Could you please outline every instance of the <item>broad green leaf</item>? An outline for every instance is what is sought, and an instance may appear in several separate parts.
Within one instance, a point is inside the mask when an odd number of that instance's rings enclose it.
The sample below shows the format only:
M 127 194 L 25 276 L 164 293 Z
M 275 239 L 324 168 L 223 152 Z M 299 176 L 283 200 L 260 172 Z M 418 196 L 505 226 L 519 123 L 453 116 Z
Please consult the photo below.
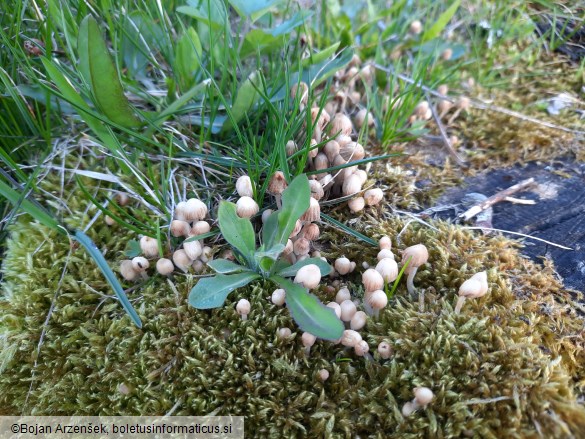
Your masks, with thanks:
M 289 33 L 297 27 L 305 23 L 305 21 L 313 15 L 313 12 L 308 10 L 301 10 L 296 13 L 289 19 L 283 22 L 274 28 L 272 29 L 266 30 L 266 32 L 276 37 L 276 36 L 285 35 Z
M 219 226 L 224 239 L 244 257 L 251 267 L 254 263 L 253 254 L 255 250 L 255 235 L 253 227 L 249 219 L 239 217 L 236 212 L 236 204 L 225 201 L 221 201 L 218 212 Z
M 97 248 L 91 239 L 79 230 L 75 232 L 75 239 L 85 248 L 96 263 L 110 284 L 121 303 L 124 309 L 138 328 L 142 328 L 141 320 L 129 301 L 122 287 L 100 251 Z
M 256 258 L 260 258 L 267 257 L 273 260 L 276 260 L 281 255 L 285 248 L 285 245 L 281 244 L 276 244 L 271 248 L 267 250 L 263 251 L 259 251 L 255 252 L 255 256 Z
M 117 69 L 113 63 L 97 22 L 93 17 L 88 16 L 81 22 L 78 38 L 78 48 L 80 60 L 79 65 L 80 70 L 85 80 L 91 88 L 96 105 L 105 116 L 113 122 L 127 128 L 139 127 L 142 123 L 136 116 L 125 95 L 119 78 Z
M 342 322 L 337 317 L 334 310 L 324 305 L 312 294 L 308 293 L 305 288 L 286 279 L 278 276 L 274 276 L 270 278 L 282 287 L 286 292 L 286 300 L 287 306 L 293 318 L 297 324 L 302 330 L 310 333 L 317 337 L 329 340 L 337 340 L 341 337 L 345 328 Z
M 185 14 L 202 22 L 214 29 L 222 29 L 226 27 L 228 23 L 228 15 L 223 0 L 190 0 L 187 2 L 188 6 L 182 6 L 177 8 L 177 12 Z
M 244 272 L 242 273 L 226 275 L 221 274 L 211 277 L 200 279 L 191 291 L 189 295 L 189 304 L 198 309 L 207 309 L 219 307 L 223 305 L 229 293 L 236 289 L 246 285 L 256 279 L 260 278 L 260 275 L 250 272 Z
M 234 273 L 244 271 L 249 271 L 247 268 L 228 260 L 224 259 L 216 259 L 208 262 L 207 265 L 217 272 L 217 273 L 224 274 Z
M 49 102 L 52 108 L 59 109 L 61 113 L 68 114 L 77 114 L 77 110 L 66 101 L 50 93 L 46 90 L 36 85 L 18 85 L 16 88 L 20 94 L 32 99 L 42 105 L 47 105 L 47 95 L 50 94 L 49 98 Z
M 49 59 L 43 58 L 42 62 L 50 78 L 55 84 L 65 99 L 76 107 L 83 119 L 92 130 L 102 141 L 107 146 L 111 149 L 115 149 L 118 144 L 117 140 L 113 137 L 109 130 L 105 127 L 102 121 L 90 114 L 91 109 L 73 87 L 69 81 Z
M 461 0 L 455 0 L 447 10 L 441 14 L 437 20 L 430 28 L 426 29 L 422 36 L 421 41 L 426 42 L 438 37 L 443 30 L 447 25 L 460 6 Z
M 266 53 L 273 52 L 280 49 L 286 41 L 284 36 L 274 36 L 262 29 L 253 29 L 246 34 L 242 48 L 240 52 L 240 56 L 243 57 L 258 53 Z
M 296 177 L 285 190 L 282 194 L 282 208 L 270 215 L 263 228 L 263 242 L 264 248 L 271 248 L 277 244 L 286 245 L 288 239 L 294 228 L 297 221 L 309 207 L 310 189 L 307 176 L 303 174 Z
M 149 56 L 153 56 L 159 49 L 161 43 L 164 39 L 163 31 L 157 23 L 146 14 L 140 11 L 134 11 L 124 17 L 123 30 L 121 38 L 121 49 L 125 66 L 127 67 L 129 76 L 140 79 L 147 78 L 147 68 L 151 61 Z
M 226 130 L 239 123 L 245 116 L 248 111 L 254 106 L 258 99 L 259 95 L 256 89 L 261 87 L 262 82 L 261 79 L 261 74 L 258 69 L 250 74 L 246 80 L 242 83 L 238 91 L 235 99 L 231 108 L 231 118 L 227 119 L 224 124 L 223 129 Z
M 229 4 L 235 9 L 240 16 L 249 18 L 254 21 L 261 16 L 267 12 L 273 7 L 284 1 L 282 0 L 228 0 Z
M 291 277 L 296 275 L 299 269 L 306 265 L 313 264 L 318 266 L 321 272 L 321 276 L 326 276 L 330 274 L 332 270 L 331 265 L 319 258 L 309 258 L 304 260 L 296 262 L 296 263 L 277 272 L 276 275 L 284 277 Z
M 200 66 L 200 61 L 203 55 L 203 51 L 199 37 L 195 29 L 189 27 L 185 33 L 181 36 L 177 42 L 175 53 L 175 60 L 174 69 L 179 81 L 180 86 L 185 90 L 191 88 L 195 81 L 195 76 Z
M 62 233 L 65 231 L 59 226 L 59 224 L 52 215 L 39 206 L 23 197 L 20 193 L 8 185 L 4 182 L 0 180 L 0 195 L 7 199 L 10 203 L 26 212 L 36 220 L 47 227 Z
M 322 63 L 330 57 L 335 54 L 340 45 L 340 42 L 337 42 L 321 51 L 311 55 L 300 62 L 303 67 L 307 67 L 314 64 Z

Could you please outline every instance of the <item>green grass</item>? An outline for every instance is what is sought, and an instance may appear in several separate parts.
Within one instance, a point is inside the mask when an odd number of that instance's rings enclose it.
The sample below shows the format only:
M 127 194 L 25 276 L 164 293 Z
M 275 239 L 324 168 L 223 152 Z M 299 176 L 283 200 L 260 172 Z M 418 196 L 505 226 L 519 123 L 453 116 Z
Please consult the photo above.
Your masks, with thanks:
M 417 84 L 435 87 L 445 82 L 456 89 L 464 77 L 472 77 L 485 86 L 506 87 L 506 72 L 538 58 L 542 38 L 552 47 L 560 44 L 555 33 L 536 38 L 532 19 L 543 12 L 531 10 L 528 2 L 517 0 L 512 6 L 482 1 L 472 2 L 467 10 L 457 2 L 399 1 L 387 9 L 382 2 L 346 3 L 320 0 L 312 10 L 302 10 L 296 2 L 283 2 L 268 11 L 256 11 L 257 3 L 214 0 L 157 3 L 135 0 L 89 4 L 65 0 L 51 0 L 41 5 L 0 0 L 0 8 L 14 12 L 0 17 L 0 159 L 3 165 L 0 181 L 48 208 L 48 199 L 38 192 L 35 179 L 45 158 L 60 153 L 60 138 L 75 142 L 88 138 L 105 157 L 104 168 L 116 181 L 103 185 L 98 175 L 85 175 L 87 200 L 124 227 L 152 236 L 160 224 L 168 224 L 174 204 L 191 192 L 206 199 L 231 197 L 237 176 L 247 172 L 257 184 L 255 198 L 262 205 L 269 175 L 281 169 L 288 180 L 305 171 L 311 146 L 310 137 L 312 130 L 309 108 L 318 106 L 321 112 L 330 97 L 329 88 L 336 83 L 335 72 L 345 67 L 353 54 L 391 68 L 394 74 L 377 71 L 373 83 L 359 86 L 367 107 L 378 121 L 374 129 L 363 129 L 358 138 L 383 152 L 394 144 L 428 133 L 428 125 L 407 123 L 412 111 L 425 95 Z M 117 191 L 129 191 L 152 215 L 130 216 L 111 200 Z M 312 82 L 309 104 L 304 109 L 290 94 L 290 87 L 302 80 Z M 285 144 L 293 138 L 300 148 L 292 157 L 286 155 Z M 408 31 L 414 19 L 423 20 L 423 32 L 417 35 Z M 13 208 L 3 202 L 4 228 Z M 447 47 L 453 51 L 453 59 L 445 61 L 439 56 Z M 541 8 L 563 18 L 553 4 L 543 4 Z M 103 40 L 105 45 L 84 43 L 84 31 L 93 42 Z M 487 31 L 477 24 L 486 18 L 492 30 Z M 89 149 L 70 149 L 74 155 L 89 154 Z M 87 16 L 93 17 L 95 25 L 82 24 Z M 414 84 L 400 79 L 399 74 L 413 78 Z

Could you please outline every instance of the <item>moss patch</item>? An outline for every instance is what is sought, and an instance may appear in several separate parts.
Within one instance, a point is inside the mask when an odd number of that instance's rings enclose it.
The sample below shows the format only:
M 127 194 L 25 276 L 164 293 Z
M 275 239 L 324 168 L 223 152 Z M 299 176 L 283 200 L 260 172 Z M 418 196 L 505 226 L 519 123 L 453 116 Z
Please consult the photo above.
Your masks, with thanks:
M 583 392 L 583 320 L 571 309 L 572 297 L 559 286 L 550 269 L 541 270 L 521 257 L 504 238 L 483 238 L 442 223 L 434 223 L 438 231 L 412 224 L 400 235 L 396 248 L 423 241 L 430 249 L 430 264 L 415 277 L 415 285 L 426 293 L 424 309 L 407 299 L 403 285 L 378 321 L 370 320 L 363 333 L 373 352 L 381 339 L 391 342 L 395 353 L 389 361 L 367 361 L 333 343 L 318 341 L 308 359 L 304 356 L 299 332 L 286 342 L 275 338 L 278 327 L 296 329 L 286 309 L 278 308 L 267 300 L 273 287 L 263 283 L 232 293 L 223 309 L 199 312 L 187 306 L 187 294 L 196 280 L 193 276 L 177 276 L 174 289 L 162 278 L 130 294 L 143 321 L 143 330 L 136 329 L 113 298 L 102 276 L 81 249 L 70 252 L 69 244 L 35 224 L 22 220 L 13 227 L 3 267 L 1 314 L 2 339 L 0 387 L 0 410 L 7 414 L 95 414 L 162 415 L 171 410 L 180 415 L 229 414 L 246 416 L 246 433 L 255 437 L 288 437 L 331 434 L 343 437 L 362 435 L 393 437 L 532 437 L 540 432 L 547 437 L 567 437 L 585 432 L 585 409 L 576 402 L 576 395 Z M 466 303 L 460 316 L 451 312 L 460 281 L 479 269 L 489 269 L 490 294 L 477 302 Z M 404 419 L 399 411 L 412 396 L 412 388 L 421 385 L 431 387 L 437 396 L 429 408 Z M 386 234 L 396 237 L 406 223 L 394 218 L 375 226 L 364 220 L 362 229 L 372 236 Z M 346 242 L 328 249 L 333 254 L 349 251 L 356 261 L 373 261 L 377 250 Z M 97 227 L 92 236 L 113 260 L 125 243 L 118 239 L 103 240 L 109 232 Z M 243 296 L 253 302 L 249 320 L 243 323 L 233 306 Z M 330 370 L 330 377 L 323 385 L 315 377 L 321 367 Z M 54 307 L 37 356 L 43 325 L 52 303 Z M 360 296 L 358 277 L 348 278 L 355 296 Z M 319 292 L 323 301 L 332 300 L 334 293 L 324 288 Z M 331 242 L 341 243 L 340 235 L 331 236 Z M 68 268 L 60 282 L 64 262 Z

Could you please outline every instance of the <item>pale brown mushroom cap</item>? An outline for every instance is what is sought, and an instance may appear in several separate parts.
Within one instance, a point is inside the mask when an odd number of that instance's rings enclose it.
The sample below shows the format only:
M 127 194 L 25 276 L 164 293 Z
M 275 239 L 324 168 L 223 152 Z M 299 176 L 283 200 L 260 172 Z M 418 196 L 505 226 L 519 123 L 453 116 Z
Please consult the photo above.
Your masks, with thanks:
M 481 297 L 482 289 L 482 285 L 480 281 L 473 278 L 471 278 L 463 282 L 459 289 L 458 294 L 461 297 L 470 298 L 474 298 Z
M 411 246 L 402 251 L 402 262 L 405 263 L 411 258 L 411 259 L 405 271 L 407 273 L 409 273 L 427 262 L 429 257 L 428 249 L 422 244 L 416 244 L 418 245 Z
M 277 170 L 272 176 L 267 189 L 268 192 L 273 195 L 280 195 L 286 188 L 288 186 L 285 178 L 283 172 Z

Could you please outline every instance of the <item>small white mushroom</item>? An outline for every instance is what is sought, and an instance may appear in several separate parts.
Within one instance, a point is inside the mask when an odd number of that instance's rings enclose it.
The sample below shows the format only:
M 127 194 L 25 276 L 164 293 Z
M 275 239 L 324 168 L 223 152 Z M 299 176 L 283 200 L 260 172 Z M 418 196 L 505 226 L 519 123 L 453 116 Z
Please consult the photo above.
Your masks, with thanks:
M 174 270 L 174 265 L 172 261 L 166 258 L 162 258 L 157 261 L 156 266 L 157 272 L 163 276 L 167 276 L 171 274 Z
M 402 260 L 403 264 L 409 261 L 405 271 L 408 275 L 407 282 L 407 289 L 411 296 L 414 296 L 415 292 L 413 281 L 415 275 L 419 267 L 425 264 L 428 260 L 429 254 L 427 248 L 422 244 L 416 244 L 418 245 L 411 246 L 402 251 Z
M 248 314 L 249 314 L 251 309 L 251 305 L 249 301 L 245 299 L 240 299 L 237 304 L 236 306 L 236 310 L 241 317 L 243 321 L 247 320 Z
M 459 313 L 464 303 L 467 298 L 478 298 L 483 296 L 488 292 L 487 274 L 485 270 L 474 275 L 469 279 L 463 282 L 459 289 L 459 296 L 454 312 Z
M 185 240 L 183 243 L 183 248 L 188 257 L 193 261 L 197 259 L 202 254 L 203 250 L 203 246 L 199 240 L 190 240 L 192 241 Z
M 241 197 L 245 196 L 249 197 L 253 197 L 253 188 L 251 180 L 248 175 L 242 175 L 237 179 L 236 184 L 236 190 L 239 196 Z
M 241 196 L 236 203 L 236 211 L 238 216 L 242 218 L 250 218 L 258 213 L 259 209 L 258 205 L 254 199 L 248 196 Z
M 317 378 L 322 382 L 325 382 L 329 377 L 329 372 L 325 369 L 320 369 L 317 374 Z
M 193 261 L 187 254 L 184 249 L 179 249 L 174 252 L 172 258 L 175 265 L 184 272 L 187 273 Z
M 376 271 L 380 273 L 387 284 L 393 281 L 397 278 L 399 270 L 398 271 L 398 266 L 396 262 L 393 258 L 385 258 L 380 260 L 376 266 Z
M 349 289 L 345 287 L 341 288 L 340 288 L 336 295 L 335 301 L 339 304 L 346 300 L 350 300 L 351 299 L 351 295 Z
M 383 341 L 381 342 L 380 342 L 377 348 L 378 353 L 382 359 L 389 359 L 393 352 L 391 345 L 387 342 Z
M 365 205 L 365 201 L 363 197 L 356 197 L 349 201 L 348 202 L 348 206 L 350 210 L 352 213 L 356 213 L 364 209 Z
M 280 339 L 284 340 L 289 338 L 292 334 L 291 330 L 289 328 L 283 327 L 285 328 L 279 328 L 277 331 L 277 337 Z
M 341 314 L 340 317 L 343 322 L 350 322 L 357 311 L 355 304 L 350 300 L 346 300 L 340 303 Z
M 394 259 L 394 255 L 390 249 L 385 249 L 387 248 L 380 250 L 377 255 L 377 257 L 378 261 L 379 261 L 386 258 Z
M 369 346 L 365 340 L 360 341 L 354 345 L 354 352 L 359 356 L 364 356 L 368 355 L 369 350 Z
M 318 266 L 314 264 L 309 264 L 300 268 L 297 273 L 293 282 L 301 284 L 306 288 L 311 289 L 315 288 L 319 285 L 321 278 L 321 274 L 320 270 Z
M 140 245 L 142 253 L 147 257 L 156 257 L 158 254 L 158 241 L 155 239 L 148 236 L 143 236 L 140 240 Z
M 276 289 L 272 294 L 271 299 L 272 303 L 278 306 L 283 306 L 285 302 L 286 294 L 285 290 L 283 289 Z
M 184 210 L 184 214 L 185 220 L 189 222 L 194 221 L 203 220 L 206 216 L 208 211 L 207 207 L 201 200 L 194 198 L 188 199 L 185 205 Z
M 149 262 L 146 258 L 139 256 L 132 259 L 132 265 L 135 271 L 140 274 L 140 276 L 144 279 L 148 279 L 148 274 L 147 276 L 146 271 L 149 267 Z
M 304 347 L 305 347 L 305 353 L 308 357 L 310 355 L 310 351 L 311 347 L 315 344 L 316 338 L 314 335 L 307 332 L 303 332 L 301 339 Z
M 352 318 L 350 322 L 350 329 L 357 331 L 361 329 L 365 326 L 367 320 L 367 316 L 365 312 L 363 311 L 357 311 Z
M 124 279 L 130 281 L 135 280 L 137 276 L 138 278 L 139 273 L 135 270 L 133 264 L 131 260 L 123 260 L 120 264 L 120 273 Z
M 420 408 L 425 408 L 431 402 L 434 397 L 432 390 L 426 387 L 418 387 L 414 389 L 414 398 L 411 402 L 407 402 L 403 407 L 402 412 L 403 416 L 408 417 L 413 413 Z
M 188 236 L 191 229 L 190 225 L 187 221 L 179 220 L 173 220 L 170 226 L 170 230 L 171 234 L 175 237 Z
M 192 236 L 195 236 L 210 232 L 210 224 L 206 221 L 198 221 L 193 224 L 193 225 L 189 234 Z
M 392 242 L 390 237 L 386 236 L 382 236 L 379 241 L 379 247 L 381 250 L 388 249 L 386 250 L 391 250 Z
M 350 330 L 344 330 L 343 334 L 341 338 L 341 344 L 348 347 L 353 347 L 362 340 L 361 336 L 357 331 L 349 329 Z
M 379 204 L 382 200 L 384 196 L 382 189 L 378 188 L 368 189 L 364 194 L 364 196 L 365 204 L 369 206 L 374 206 Z
M 351 270 L 351 262 L 348 258 L 344 257 L 342 257 L 335 260 L 334 266 L 335 270 L 341 275 L 345 275 L 349 273 Z
M 374 317 L 379 317 L 379 311 L 384 308 L 388 304 L 388 300 L 387 296 L 385 292 L 381 290 L 377 290 L 370 293 L 366 298 L 369 306 L 373 309 L 373 313 Z
M 367 269 L 362 275 L 362 282 L 365 288 L 366 292 L 369 292 L 382 289 L 384 286 L 384 280 L 381 274 L 374 269 Z
M 334 311 L 338 319 L 341 315 L 341 309 L 339 304 L 335 302 L 330 302 L 325 306 L 332 308 Z

